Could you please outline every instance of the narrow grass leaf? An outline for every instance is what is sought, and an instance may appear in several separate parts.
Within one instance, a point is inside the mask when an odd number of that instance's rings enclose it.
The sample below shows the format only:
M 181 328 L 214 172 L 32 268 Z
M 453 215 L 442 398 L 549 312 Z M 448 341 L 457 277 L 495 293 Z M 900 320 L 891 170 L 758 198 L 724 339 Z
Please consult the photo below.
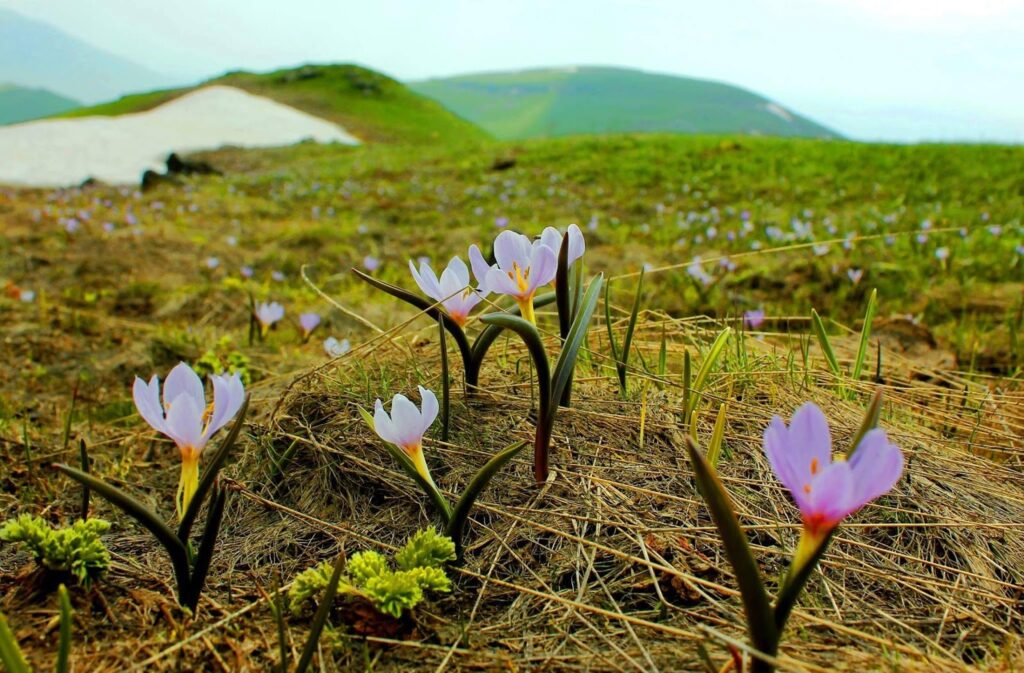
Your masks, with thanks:
M 863 421 L 846 452 L 847 458 L 851 458 L 866 434 L 877 426 L 880 419 L 883 397 L 882 389 L 877 389 L 873 395 L 871 401 L 867 407 Z
M 57 464 L 53 467 L 81 484 L 87 485 L 95 492 L 123 511 L 151 533 L 166 550 L 171 560 L 178 586 L 179 601 L 184 605 L 190 582 L 190 575 L 187 550 L 183 541 L 150 509 L 123 491 L 96 477 L 64 464 Z
M 757 565 L 728 495 L 720 481 L 715 470 L 706 460 L 692 437 L 687 436 L 685 441 L 699 487 L 721 537 L 727 558 L 732 568 L 739 587 L 751 640 L 755 647 L 763 653 L 774 656 L 777 650 L 778 638 L 774 615 Z
M 218 484 L 215 488 L 212 497 L 198 551 L 196 553 L 191 579 L 188 607 L 194 612 L 197 608 L 210 566 L 223 517 L 228 492 Z
M 572 321 L 571 291 L 570 284 L 570 271 L 568 261 L 569 236 L 567 232 L 563 236 L 558 254 L 557 267 L 555 280 L 556 298 L 556 303 L 558 315 L 560 336 L 563 340 L 567 337 Z
M 449 438 L 450 424 L 450 375 L 447 346 L 447 340 L 443 322 L 438 319 L 441 368 L 442 396 L 441 405 L 441 441 L 447 442 Z
M 305 673 L 311 662 L 317 648 L 318 643 L 327 620 L 336 595 L 345 561 L 345 556 L 340 554 L 334 566 L 332 574 L 312 622 L 310 632 L 298 662 L 295 669 L 295 673 Z
M 877 309 L 877 288 L 872 290 L 866 309 L 858 350 L 854 364 L 852 375 L 853 380 L 859 380 L 862 372 L 868 349 L 872 327 L 872 323 Z
M 9 673 L 32 673 L 30 669 L 4 615 L 0 612 L 0 660 L 4 665 L 5 670 Z
M 496 454 L 478 471 L 462 494 L 453 510 L 451 518 L 446 527 L 446 534 L 455 542 L 458 560 L 462 560 L 464 529 L 473 505 L 479 495 L 499 470 L 522 450 L 529 443 L 525 441 L 520 441 L 504 449 Z
M 230 429 L 211 459 L 206 465 L 196 490 L 179 524 L 177 535 L 186 544 L 190 536 L 192 528 L 209 491 L 213 486 L 217 477 L 237 439 L 244 425 L 250 398 L 247 393 Z
M 552 395 L 558 400 L 571 379 L 579 351 L 584 342 L 590 322 L 595 311 L 604 281 L 603 274 L 593 279 L 581 302 L 580 310 L 576 315 L 553 371 L 552 388 Z
M 625 396 L 627 391 L 628 362 L 630 357 L 632 342 L 638 317 L 639 309 L 642 300 L 643 284 L 645 271 L 641 269 L 632 307 L 628 323 L 624 336 L 619 360 L 617 364 L 619 375 L 621 393 Z
M 843 376 L 837 359 L 831 344 L 822 319 L 815 309 L 812 309 L 812 326 L 817 337 L 824 356 L 831 371 L 837 378 Z
M 555 400 L 560 399 L 564 386 L 553 396 L 551 370 L 540 334 L 534 325 L 520 317 L 502 313 L 484 315 L 481 320 L 487 324 L 494 325 L 516 332 L 523 340 L 530 354 L 537 377 L 539 392 L 538 417 L 534 445 L 534 473 L 538 484 L 546 481 L 549 471 L 548 462 L 553 416 L 557 408 Z M 571 349 L 574 338 L 573 330 L 585 311 L 580 311 L 562 350 L 562 357 Z
M 73 613 L 68 592 L 64 584 L 60 584 L 58 588 L 58 597 L 60 613 L 58 650 L 54 669 L 55 673 L 67 673 L 69 669 L 70 652 L 72 635 Z
M 712 467 L 717 468 L 720 458 L 724 435 L 725 422 L 727 413 L 727 403 L 723 403 L 719 405 L 719 409 L 707 452 L 707 461 Z
M 88 453 L 88 449 L 84 437 L 80 441 L 80 468 L 83 472 L 88 474 L 90 471 L 90 461 Z M 84 521 L 88 519 L 90 500 L 90 490 L 88 486 L 82 485 L 82 497 L 80 514 L 80 518 Z

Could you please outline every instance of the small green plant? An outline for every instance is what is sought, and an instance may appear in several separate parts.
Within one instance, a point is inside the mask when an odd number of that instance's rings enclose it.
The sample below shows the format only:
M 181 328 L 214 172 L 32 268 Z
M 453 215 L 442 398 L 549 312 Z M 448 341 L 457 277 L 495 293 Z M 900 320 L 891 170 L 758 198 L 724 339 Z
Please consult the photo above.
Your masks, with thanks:
M 100 577 L 108 570 L 111 556 L 100 538 L 111 526 L 106 520 L 98 519 L 78 520 L 68 527 L 56 528 L 40 517 L 30 514 L 25 514 L 8 521 L 0 528 L 0 540 L 12 543 L 19 543 L 43 567 L 49 572 L 71 574 L 82 585 L 87 586 Z
M 363 551 L 352 555 L 340 580 L 338 589 L 341 593 L 364 598 L 382 613 L 398 618 L 421 602 L 427 592 L 445 593 L 451 591 L 451 583 L 443 567 L 445 563 L 456 559 L 453 539 L 440 534 L 431 527 L 417 532 L 395 556 L 393 565 L 381 554 L 374 551 Z M 319 599 L 330 585 L 334 565 L 325 561 L 297 575 L 288 593 L 289 608 L 294 615 L 301 614 L 306 606 Z
M 238 374 L 245 386 L 252 384 L 252 375 L 249 369 L 249 358 L 241 352 L 231 347 L 233 343 L 231 337 L 225 336 L 218 340 L 215 346 L 205 351 L 195 364 L 194 369 L 200 377 L 224 374 Z

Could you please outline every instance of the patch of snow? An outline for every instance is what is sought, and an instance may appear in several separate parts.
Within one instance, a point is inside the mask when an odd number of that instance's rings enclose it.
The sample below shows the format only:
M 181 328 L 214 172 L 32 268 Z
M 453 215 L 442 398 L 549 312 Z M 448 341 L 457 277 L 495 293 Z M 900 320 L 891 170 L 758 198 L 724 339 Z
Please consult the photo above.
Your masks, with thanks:
M 794 118 L 785 108 L 775 103 L 770 102 L 765 105 L 766 110 L 788 122 L 793 122 Z
M 254 95 L 237 88 L 215 85 L 197 90 L 148 111 L 120 116 L 42 120 L 0 127 L 0 184 L 46 187 L 76 185 L 91 177 L 112 184 L 137 183 L 146 169 L 164 171 L 166 157 L 172 152 L 186 153 L 229 146 L 250 148 L 284 146 L 307 140 L 325 143 L 359 144 L 359 140 L 338 125 L 267 98 Z

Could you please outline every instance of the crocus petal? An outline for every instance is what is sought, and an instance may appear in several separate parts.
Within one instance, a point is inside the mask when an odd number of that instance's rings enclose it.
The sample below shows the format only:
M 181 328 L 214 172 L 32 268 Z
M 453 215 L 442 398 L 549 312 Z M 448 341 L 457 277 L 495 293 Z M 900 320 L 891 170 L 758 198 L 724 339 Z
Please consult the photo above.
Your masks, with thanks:
M 206 442 L 202 430 L 202 419 L 203 409 L 195 404 L 194 398 L 186 393 L 182 393 L 169 404 L 166 420 L 166 434 L 172 438 L 181 450 L 188 448 L 200 451 L 204 448 Z
M 853 473 L 849 464 L 845 462 L 836 462 L 826 467 L 818 474 L 805 491 L 808 502 L 807 509 L 801 508 L 804 517 L 816 519 L 830 526 L 834 525 L 857 508 L 854 502 L 855 490 Z
M 568 262 L 570 265 L 583 257 L 585 250 L 585 240 L 581 230 L 576 224 L 570 224 L 568 228 L 569 239 Z
M 427 262 L 422 262 L 418 272 L 412 260 L 409 260 L 409 266 L 415 281 L 423 293 L 429 297 L 436 300 L 440 300 L 443 296 L 439 287 L 437 279 L 433 271 Z
M 486 278 L 486 285 L 492 291 L 501 294 L 509 295 L 515 297 L 519 297 L 523 294 L 516 281 L 512 279 L 507 272 L 497 267 L 492 267 L 488 272 Z
M 236 373 L 230 376 L 211 376 L 214 392 L 214 407 L 213 412 L 204 434 L 205 439 L 207 440 L 234 418 L 241 406 L 244 399 L 244 388 L 240 376 Z
M 437 417 L 439 409 L 438 401 L 436 396 L 432 391 L 419 385 L 419 390 L 422 402 L 421 425 L 419 433 L 420 437 L 424 435 Z
M 146 422 L 157 431 L 164 432 L 164 415 L 159 396 L 159 378 L 154 375 L 148 384 L 143 379 L 136 377 L 133 386 L 133 398 L 137 409 Z
M 421 425 L 422 421 L 420 412 L 413 403 L 403 395 L 397 394 L 392 401 L 391 416 L 395 428 L 397 440 L 393 443 L 404 448 L 419 445 L 422 441 Z
M 194 405 L 200 410 L 205 409 L 206 404 L 203 383 L 197 374 L 186 364 L 182 362 L 175 366 L 169 374 L 164 384 L 163 401 L 166 406 L 183 394 L 188 395 L 192 400 Z
M 383 440 L 392 444 L 398 444 L 398 434 L 391 419 L 383 407 L 381 400 L 377 399 L 375 403 L 374 426 L 374 430 Z
M 827 420 L 820 408 L 813 403 L 808 402 L 801 406 L 793 415 L 788 430 L 788 440 L 789 450 L 796 452 L 799 456 L 797 464 L 802 466 L 796 475 L 805 482 L 831 463 L 832 440 Z
M 902 475 L 904 460 L 902 453 L 898 447 L 890 443 L 884 429 L 876 428 L 866 434 L 849 461 L 850 467 L 854 475 L 855 492 L 853 497 L 856 510 L 891 490 Z
M 478 287 L 486 292 L 486 276 L 491 267 L 486 261 L 483 256 L 477 245 L 474 244 L 469 247 L 469 256 L 473 274 L 478 284 Z
M 530 261 L 528 286 L 531 293 L 538 288 L 548 284 L 554 280 L 557 273 L 557 254 L 549 247 L 542 245 L 532 252 L 533 253 Z
M 454 256 L 449 262 L 444 272 L 453 274 L 460 284 L 460 287 L 467 287 L 470 283 L 469 271 L 465 263 L 458 256 Z
M 562 234 L 554 227 L 546 227 L 542 232 L 538 243 L 545 245 L 553 250 L 558 251 L 560 250 L 562 239 Z
M 774 416 L 764 434 L 764 444 L 767 457 L 772 468 L 778 479 L 791 494 L 800 509 L 805 510 L 808 504 L 803 488 L 809 481 L 807 474 L 807 467 L 801 453 L 789 444 L 789 432 L 782 418 Z
M 502 231 L 494 241 L 494 250 L 495 258 L 499 267 L 507 272 L 512 270 L 517 263 L 521 268 L 529 267 L 532 244 L 527 236 L 510 231 Z

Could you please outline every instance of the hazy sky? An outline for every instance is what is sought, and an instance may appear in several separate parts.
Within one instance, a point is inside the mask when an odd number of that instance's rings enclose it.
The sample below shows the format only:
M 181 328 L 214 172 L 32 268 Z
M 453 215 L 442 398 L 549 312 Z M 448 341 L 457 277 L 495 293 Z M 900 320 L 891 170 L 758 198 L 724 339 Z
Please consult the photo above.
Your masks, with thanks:
M 477 71 L 559 65 L 617 65 L 725 81 L 751 89 L 858 139 L 948 139 L 1024 141 L 1024 0 L 738 0 L 700 3 L 683 0 L 521 0 L 505 2 L 486 0 L 284 0 L 175 0 L 168 2 L 125 0 L 0 0 L 0 5 L 46 21 L 71 34 L 158 71 L 189 81 L 237 68 L 258 70 L 307 62 L 354 61 L 406 80 Z

